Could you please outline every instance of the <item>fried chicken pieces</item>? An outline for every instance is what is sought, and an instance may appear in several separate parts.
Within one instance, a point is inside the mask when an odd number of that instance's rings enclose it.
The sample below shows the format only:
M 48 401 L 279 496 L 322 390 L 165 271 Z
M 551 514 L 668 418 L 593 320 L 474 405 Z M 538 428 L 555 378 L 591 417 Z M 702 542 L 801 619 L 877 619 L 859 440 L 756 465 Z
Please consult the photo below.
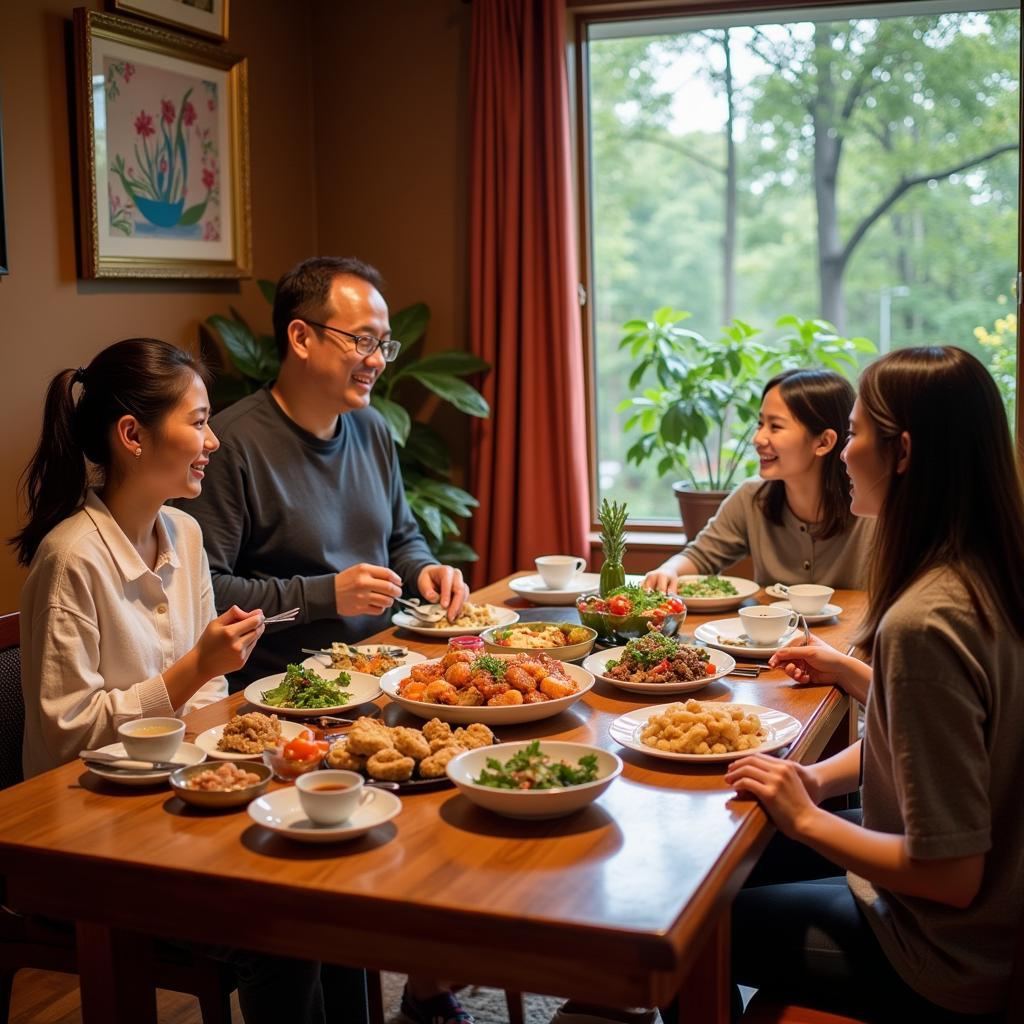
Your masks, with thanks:
M 448 651 L 443 658 L 414 665 L 409 669 L 409 675 L 398 684 L 398 691 L 403 698 L 420 702 L 452 706 L 515 706 L 559 699 L 577 692 L 578 686 L 566 672 L 563 663 L 541 652 L 527 654 L 475 657 L 466 651 Z
M 453 730 L 448 723 L 435 718 L 425 723 L 421 730 L 402 726 L 390 728 L 375 718 L 358 718 L 347 735 L 332 746 L 327 755 L 329 767 L 366 772 L 373 779 L 398 782 L 408 781 L 418 771 L 419 778 L 430 779 L 444 777 L 447 762 L 463 751 L 493 744 L 494 736 L 486 725 L 476 723 Z

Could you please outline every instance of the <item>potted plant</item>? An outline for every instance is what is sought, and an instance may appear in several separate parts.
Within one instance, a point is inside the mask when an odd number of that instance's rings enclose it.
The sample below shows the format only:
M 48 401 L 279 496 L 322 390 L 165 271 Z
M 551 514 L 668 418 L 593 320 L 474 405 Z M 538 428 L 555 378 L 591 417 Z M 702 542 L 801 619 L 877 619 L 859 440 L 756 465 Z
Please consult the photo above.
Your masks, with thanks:
M 876 347 L 865 338 L 842 339 L 827 321 L 784 316 L 775 323 L 786 331 L 770 345 L 759 338 L 760 330 L 737 318 L 714 340 L 681 326 L 692 314 L 666 306 L 655 311 L 650 320 L 627 321 L 619 348 L 628 349 L 636 362 L 628 384 L 634 392 L 646 380 L 648 387 L 620 403 L 619 410 L 630 412 L 623 429 L 639 433 L 626 458 L 637 466 L 656 458 L 659 476 L 683 475 L 673 484 L 687 536 L 694 538 L 735 484 L 753 473 L 752 445 L 764 382 L 782 370 L 802 366 L 821 366 L 849 375 L 857 371 L 859 353 L 873 353 Z
M 452 464 L 447 442 L 426 423 L 412 418 L 400 398 L 410 399 L 413 387 L 423 387 L 468 415 L 485 418 L 491 413 L 484 397 L 463 378 L 489 369 L 489 364 L 468 352 L 448 350 L 424 356 L 420 353 L 430 317 L 429 308 L 421 302 L 390 314 L 391 336 L 404 343 L 396 361 L 385 366 L 372 393 L 371 404 L 383 415 L 398 446 L 406 499 L 435 556 L 442 562 L 467 562 L 477 560 L 477 553 L 459 538 L 458 518 L 469 519 L 478 503 L 471 494 L 451 482 Z M 217 373 L 212 399 L 215 409 L 223 408 L 276 377 L 280 365 L 274 336 L 253 331 L 237 309 L 231 308 L 231 317 L 212 315 L 199 330 L 204 359 L 216 370 L 228 369 L 210 330 L 220 338 L 233 372 Z M 276 286 L 270 281 L 259 280 L 258 287 L 272 305 Z

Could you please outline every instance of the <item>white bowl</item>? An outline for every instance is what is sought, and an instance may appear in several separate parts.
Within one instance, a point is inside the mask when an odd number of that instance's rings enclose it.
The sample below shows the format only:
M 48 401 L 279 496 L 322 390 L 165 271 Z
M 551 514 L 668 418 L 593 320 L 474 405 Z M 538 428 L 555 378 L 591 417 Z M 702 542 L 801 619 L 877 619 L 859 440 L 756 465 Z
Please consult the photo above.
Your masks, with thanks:
M 536 790 L 521 790 L 501 789 L 478 784 L 473 781 L 487 765 L 488 759 L 494 758 L 503 764 L 527 745 L 529 741 L 500 744 L 468 751 L 453 758 L 446 766 L 448 776 L 469 800 L 497 814 L 511 818 L 541 819 L 561 817 L 583 808 L 599 797 L 623 770 L 623 763 L 617 755 L 598 747 L 580 743 L 540 740 L 541 751 L 556 759 L 575 764 L 585 755 L 594 754 L 598 759 L 598 777 L 596 781 L 562 789 Z
M 565 697 L 536 703 L 510 706 L 452 706 L 411 700 L 398 694 L 398 686 L 410 673 L 404 666 L 391 670 L 381 677 L 380 684 L 382 690 L 389 698 L 414 715 L 426 720 L 436 718 L 450 723 L 465 725 L 478 722 L 491 726 L 516 724 L 534 721 L 554 716 L 567 709 L 578 701 L 593 687 L 595 680 L 591 673 L 573 664 L 560 662 L 566 674 L 577 683 L 578 691 Z M 491 655 L 508 659 L 513 656 Z

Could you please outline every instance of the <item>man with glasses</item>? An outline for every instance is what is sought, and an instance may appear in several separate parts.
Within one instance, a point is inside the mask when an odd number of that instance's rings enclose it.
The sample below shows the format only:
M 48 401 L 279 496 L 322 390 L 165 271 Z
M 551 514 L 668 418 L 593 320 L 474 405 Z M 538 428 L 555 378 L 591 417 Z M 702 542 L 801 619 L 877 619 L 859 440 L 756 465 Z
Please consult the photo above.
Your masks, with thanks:
M 268 631 L 244 670 L 229 681 L 234 689 L 301 659 L 300 649 L 329 647 L 332 641 L 356 642 L 386 626 L 383 614 L 404 591 L 445 607 L 454 620 L 469 593 L 459 570 L 437 563 L 406 503 L 396 449 L 385 421 L 369 404 L 373 385 L 387 363 L 396 357 L 401 343 L 390 339 L 389 315 L 377 269 L 353 258 L 315 257 L 292 268 L 278 283 L 272 321 L 282 365 L 277 380 L 213 417 L 211 424 L 222 445 L 208 466 L 201 497 L 186 508 L 201 522 L 217 607 L 260 607 L 267 616 L 298 606 L 295 625 Z

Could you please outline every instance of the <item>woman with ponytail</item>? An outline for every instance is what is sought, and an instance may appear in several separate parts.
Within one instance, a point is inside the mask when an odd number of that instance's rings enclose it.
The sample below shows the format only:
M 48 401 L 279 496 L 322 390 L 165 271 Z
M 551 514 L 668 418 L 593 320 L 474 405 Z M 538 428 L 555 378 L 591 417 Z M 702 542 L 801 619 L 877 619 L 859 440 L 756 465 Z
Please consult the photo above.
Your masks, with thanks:
M 206 464 L 219 443 L 208 425 L 209 407 L 204 369 L 187 353 L 159 340 L 131 338 L 104 349 L 85 369 L 60 371 L 51 381 L 46 397 L 42 437 L 22 479 L 29 519 L 13 541 L 20 563 L 31 566 L 21 601 L 23 680 L 26 714 L 23 762 L 26 778 L 73 759 L 80 749 L 113 742 L 120 723 L 138 717 L 179 715 L 227 695 L 224 674 L 242 667 L 263 631 L 263 613 L 232 608 L 215 619 L 209 569 L 198 524 L 186 513 L 164 505 L 169 499 L 198 496 Z

